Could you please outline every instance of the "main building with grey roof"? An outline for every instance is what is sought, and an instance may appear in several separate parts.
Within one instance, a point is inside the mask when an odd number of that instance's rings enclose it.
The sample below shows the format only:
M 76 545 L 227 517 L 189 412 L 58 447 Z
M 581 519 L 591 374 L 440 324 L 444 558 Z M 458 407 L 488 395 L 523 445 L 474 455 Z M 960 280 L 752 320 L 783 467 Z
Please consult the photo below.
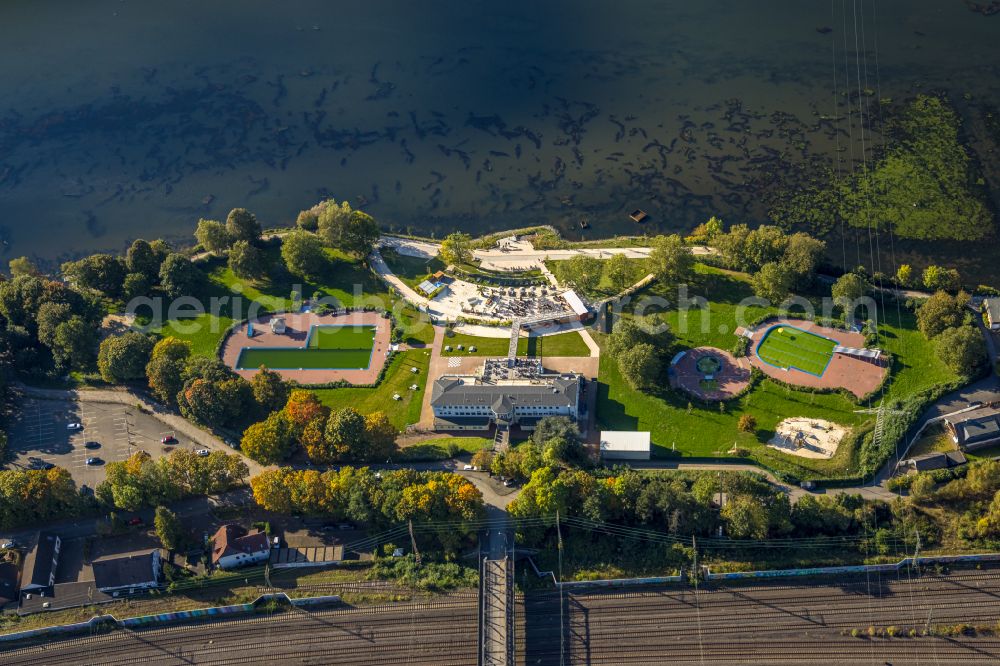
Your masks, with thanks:
M 493 423 L 503 428 L 516 425 L 525 430 L 533 430 L 541 418 L 558 415 L 578 419 L 581 390 L 581 376 L 572 374 L 540 375 L 534 377 L 491 382 L 472 376 L 444 375 L 433 382 L 430 404 L 434 414 L 435 430 L 487 430 Z

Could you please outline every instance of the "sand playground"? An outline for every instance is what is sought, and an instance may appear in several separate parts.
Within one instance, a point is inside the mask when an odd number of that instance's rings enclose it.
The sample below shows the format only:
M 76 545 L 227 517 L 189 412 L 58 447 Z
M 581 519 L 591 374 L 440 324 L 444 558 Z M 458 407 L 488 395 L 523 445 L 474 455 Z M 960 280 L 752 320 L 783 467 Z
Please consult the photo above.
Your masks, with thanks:
M 789 454 L 809 458 L 829 459 L 834 455 L 840 442 L 847 433 L 847 429 L 839 425 L 825 420 L 798 417 L 785 419 L 777 425 L 774 437 L 769 441 L 768 446 Z

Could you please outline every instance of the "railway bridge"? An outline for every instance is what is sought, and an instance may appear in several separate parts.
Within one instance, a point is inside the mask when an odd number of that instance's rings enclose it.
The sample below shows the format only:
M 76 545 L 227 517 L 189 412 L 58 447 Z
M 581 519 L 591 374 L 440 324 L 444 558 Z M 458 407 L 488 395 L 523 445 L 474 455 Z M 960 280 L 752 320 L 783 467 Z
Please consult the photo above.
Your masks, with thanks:
M 480 542 L 488 544 L 488 552 L 480 552 L 478 635 L 479 644 L 478 661 L 479 666 L 515 666 L 514 597 L 514 581 L 513 534 L 508 530 L 488 530 Z

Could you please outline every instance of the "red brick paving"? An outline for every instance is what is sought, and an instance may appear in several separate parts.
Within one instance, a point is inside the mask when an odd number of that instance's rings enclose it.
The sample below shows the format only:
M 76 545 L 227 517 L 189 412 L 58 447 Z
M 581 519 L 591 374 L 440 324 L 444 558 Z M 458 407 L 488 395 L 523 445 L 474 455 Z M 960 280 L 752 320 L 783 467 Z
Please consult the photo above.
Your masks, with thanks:
M 222 361 L 245 379 L 250 379 L 257 373 L 258 369 L 235 369 L 242 348 L 267 347 L 301 347 L 305 345 L 310 327 L 314 325 L 372 326 L 376 328 L 375 342 L 370 366 L 365 369 L 330 369 L 274 370 L 284 378 L 304 385 L 319 384 L 344 380 L 352 384 L 363 385 L 375 383 L 385 363 L 391 340 L 391 321 L 374 312 L 352 312 L 341 315 L 326 315 L 320 316 L 310 312 L 276 315 L 265 315 L 253 320 L 255 334 L 253 338 L 247 337 L 247 323 L 242 324 L 229 335 L 222 348 Z M 286 330 L 285 334 L 273 334 L 269 324 L 272 317 L 285 318 Z
M 674 384 L 701 399 L 709 401 L 729 400 L 735 397 L 749 385 L 751 376 L 750 365 L 747 359 L 734 357 L 730 352 L 711 347 L 700 347 L 688 350 L 672 369 L 672 380 Z M 708 391 L 702 388 L 701 383 L 704 376 L 697 368 L 697 361 L 706 356 L 715 356 L 721 363 L 721 369 L 713 375 L 718 390 Z
M 818 388 L 843 388 L 860 398 L 869 394 L 879 387 L 887 370 L 882 362 L 874 362 L 839 353 L 835 353 L 824 373 L 820 377 L 792 368 L 786 370 L 772 366 L 758 358 L 754 350 L 765 332 L 775 325 L 785 325 L 798 328 L 836 341 L 839 345 L 858 348 L 865 348 L 865 337 L 859 333 L 820 326 L 807 320 L 773 319 L 762 324 L 754 329 L 748 358 L 751 364 L 769 376 L 790 384 Z

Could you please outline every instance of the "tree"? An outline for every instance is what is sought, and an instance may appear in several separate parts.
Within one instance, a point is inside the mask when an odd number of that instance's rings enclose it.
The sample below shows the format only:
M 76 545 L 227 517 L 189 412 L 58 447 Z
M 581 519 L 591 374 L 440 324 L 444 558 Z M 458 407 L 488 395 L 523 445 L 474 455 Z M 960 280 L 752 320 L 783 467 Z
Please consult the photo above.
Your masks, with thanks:
M 472 254 L 469 245 L 471 241 L 471 236 L 465 233 L 459 232 L 455 232 L 448 235 L 441 243 L 439 253 L 441 260 L 446 264 L 460 265 L 467 263 L 471 260 Z
M 241 451 L 247 456 L 254 460 L 263 464 L 275 463 L 285 459 L 291 454 L 294 444 L 291 428 L 283 412 L 274 412 L 263 421 L 251 425 L 246 430 L 241 441 Z
M 143 239 L 136 239 L 130 246 L 126 253 L 126 267 L 129 272 L 143 275 L 151 283 L 157 279 L 162 259 L 150 243 Z
M 229 252 L 228 265 L 230 269 L 236 277 L 252 280 L 263 278 L 267 274 L 268 264 L 267 257 L 264 251 L 244 240 L 240 240 L 235 242 Z
M 304 210 L 299 213 L 296 220 L 296 226 L 300 229 L 311 232 L 317 231 L 318 227 L 318 214 L 315 209 L 310 209 L 308 210 Z
M 784 264 L 777 262 L 767 262 L 756 273 L 751 276 L 751 285 L 755 295 L 767 300 L 773 304 L 779 304 L 789 296 L 791 287 L 794 281 L 794 277 L 791 271 Z
M 641 343 L 627 350 L 618 357 L 619 369 L 626 380 L 634 389 L 642 389 L 654 386 L 659 378 L 661 370 L 661 359 L 653 345 L 646 343 Z
M 986 344 L 979 330 L 970 326 L 961 326 L 946 329 L 935 339 L 935 346 L 939 358 L 955 373 L 964 376 L 971 375 L 986 362 L 987 358 Z
M 913 276 L 913 272 L 912 267 L 908 264 L 901 264 L 897 270 L 895 277 L 897 283 L 906 288 L 912 284 Z
M 961 279 L 957 270 L 944 268 L 936 265 L 931 265 L 923 270 L 922 281 L 924 287 L 930 290 L 942 290 L 950 292 L 957 292 L 961 287 Z
M 398 431 L 392 424 L 384 412 L 378 411 L 364 416 L 365 426 L 365 444 L 364 459 L 368 461 L 380 461 L 389 457 L 396 448 L 396 438 Z
M 801 289 L 809 286 L 813 281 L 818 267 L 826 249 L 826 243 L 805 233 L 799 232 L 788 237 L 787 244 L 781 262 L 788 268 L 793 278 L 792 287 Z
M 97 362 L 98 368 L 103 379 L 110 383 L 119 383 L 140 378 L 145 376 L 145 368 L 149 360 L 153 345 L 149 337 L 137 332 L 131 331 L 118 336 L 109 336 L 100 344 Z
M 349 217 L 341 235 L 339 248 L 362 258 L 367 256 L 373 249 L 380 236 L 380 232 L 377 224 L 371 216 L 364 212 L 355 210 Z
M 250 381 L 251 388 L 253 392 L 254 399 L 259 406 L 262 413 L 266 415 L 283 408 L 288 400 L 291 390 L 289 384 L 283 380 L 278 373 L 261 366 L 258 372 Z
M 479 470 L 490 470 L 494 455 L 491 449 L 484 447 L 474 453 L 470 462 L 472 466 Z
M 126 301 L 149 293 L 152 284 L 149 278 L 145 274 L 136 272 L 132 272 L 127 274 L 124 279 L 122 289 L 122 296 Z
M 191 296 L 199 293 L 205 278 L 204 273 L 186 257 L 180 254 L 174 253 L 167 256 L 161 265 L 160 274 L 160 283 L 165 293 L 172 298 L 177 298 L 183 296 Z
M 947 329 L 960 326 L 965 322 L 968 315 L 965 306 L 967 299 L 966 295 L 953 296 L 943 291 L 938 291 L 926 300 L 917 310 L 917 326 L 927 339 L 931 339 L 939 335 Z
M 536 425 L 536 429 L 532 432 L 531 439 L 540 446 L 552 439 L 557 439 L 574 440 L 579 438 L 580 434 L 577 424 L 574 420 L 564 416 L 548 416 L 540 419 Z
M 313 279 L 322 275 L 327 262 L 323 249 L 322 242 L 313 234 L 303 231 L 293 231 L 283 237 L 281 251 L 282 258 L 286 266 L 291 273 L 308 279 Z
M 562 278 L 583 293 L 589 293 L 598 287 L 602 276 L 603 266 L 601 261 L 588 255 L 578 254 L 565 261 L 563 265 L 557 265 Z
M 675 286 L 690 281 L 694 264 L 694 258 L 689 248 L 685 247 L 682 239 L 678 234 L 666 236 L 661 235 L 652 238 L 649 259 L 651 270 L 656 276 L 658 280 L 670 286 Z
M 329 416 L 326 427 L 325 436 L 325 454 L 331 459 L 359 459 L 358 453 L 363 451 L 366 434 L 366 426 L 364 417 L 351 407 L 332 411 Z
M 344 201 L 339 204 L 332 199 L 322 202 L 318 205 L 317 224 L 317 232 L 326 242 L 335 247 L 339 247 L 349 218 L 353 211 L 348 202 Z
M 740 432 L 753 433 L 757 431 L 757 419 L 751 414 L 745 413 L 740 416 L 738 423 L 738 428 Z
M 232 237 L 223 224 L 214 220 L 200 219 L 195 232 L 196 241 L 208 252 L 219 253 L 225 252 L 229 248 L 233 241 Z
M 68 319 L 59 323 L 55 329 L 53 339 L 49 346 L 55 361 L 58 367 L 83 371 L 91 369 L 93 365 L 98 336 L 97 328 L 77 315 L 73 315 Z
M 120 294 L 125 276 L 125 265 L 123 260 L 118 257 L 107 254 L 95 254 L 76 261 L 62 263 L 61 270 L 67 281 L 83 289 L 91 289 L 110 296 L 116 296 Z
M 41 276 L 41 272 L 33 262 L 25 256 L 22 256 L 9 261 L 9 269 L 12 277 L 17 277 L 23 275 L 37 277 Z
M 184 380 L 182 376 L 187 361 L 191 353 L 191 343 L 172 337 L 166 337 L 157 342 L 154 346 L 150 355 L 150 360 L 146 367 L 146 375 L 150 388 L 159 399 L 169 404 L 175 404 L 177 395 L 183 387 Z
M 668 325 L 650 317 L 643 318 L 621 318 L 615 324 L 606 346 L 608 355 L 617 359 L 628 350 L 642 343 L 651 344 L 661 355 L 668 353 L 673 341 L 673 335 Z
M 260 240 L 262 229 L 254 214 L 243 208 L 233 208 L 227 216 L 226 225 L 226 230 L 234 242 L 241 240 L 251 243 L 255 243 Z
M 175 551 L 179 549 L 183 543 L 184 529 L 179 518 L 174 512 L 163 506 L 158 506 L 155 511 L 154 522 L 155 532 L 163 548 L 169 551 Z
M 614 255 L 605 262 L 604 274 L 617 294 L 622 292 L 633 284 L 635 280 L 635 271 L 632 263 L 622 252 Z
M 857 273 L 851 272 L 843 275 L 831 286 L 831 295 L 835 303 L 843 309 L 845 313 L 854 311 L 857 303 L 862 299 L 869 289 L 871 287 L 864 278 Z

